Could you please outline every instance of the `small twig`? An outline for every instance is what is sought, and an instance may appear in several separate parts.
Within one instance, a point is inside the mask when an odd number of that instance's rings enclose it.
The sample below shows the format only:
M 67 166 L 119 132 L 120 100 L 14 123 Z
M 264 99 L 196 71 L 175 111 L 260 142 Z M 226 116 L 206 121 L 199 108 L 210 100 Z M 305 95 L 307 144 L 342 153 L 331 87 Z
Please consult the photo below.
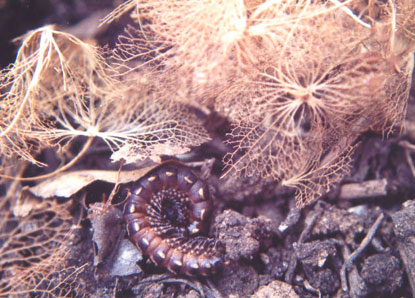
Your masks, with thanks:
M 120 177 L 122 168 L 124 164 L 124 160 L 122 159 L 120 163 L 120 165 L 118 171 L 117 180 L 107 201 L 105 202 L 104 207 L 105 208 L 109 206 L 107 205 L 111 205 L 111 203 L 114 197 L 118 192 L 120 184 Z
M 33 31 L 31 33 L 23 42 L 23 46 L 38 32 L 42 32 L 40 36 L 39 42 L 39 49 L 35 52 L 37 61 L 36 64 L 31 81 L 27 83 L 29 83 L 27 89 L 18 109 L 14 116 L 12 121 L 7 125 L 6 129 L 0 129 L 0 138 L 6 137 L 9 133 L 23 116 L 24 110 L 26 106 L 30 101 L 33 89 L 34 91 L 40 80 L 40 75 L 44 72 L 50 58 L 50 42 L 53 38 L 53 26 L 47 26 L 43 28 L 43 29 Z M 18 52 L 16 62 L 21 55 L 25 48 L 22 46 Z M 14 92 L 9 93 L 13 94 Z
M 413 178 L 415 178 L 415 166 L 413 161 L 411 157 L 408 149 L 405 149 L 405 155 L 407 162 L 412 174 Z
M 114 295 L 111 297 L 115 298 L 118 296 L 116 295 L 119 279 L 120 278 L 116 278 L 115 281 L 115 286 L 114 286 L 112 295 Z
M 294 200 L 290 200 L 289 212 L 287 216 L 281 224 L 279 225 L 278 230 L 281 233 L 283 233 L 287 231 L 290 227 L 295 225 L 299 221 L 301 214 L 300 209 L 299 209 L 295 206 L 295 202 Z
M 321 208 L 319 208 L 312 212 L 306 220 L 307 221 L 308 220 L 307 226 L 305 228 L 302 232 L 299 239 L 298 243 L 304 243 L 309 237 L 316 221 L 321 215 L 323 211 L 323 209 Z
M 392 0 L 388 0 L 388 2 L 392 11 L 391 18 L 392 16 L 391 23 L 391 30 L 390 45 L 389 43 L 390 49 L 390 51 L 392 54 L 395 46 L 395 40 L 396 22 L 396 10 Z
M 34 177 L 16 177 L 5 175 L 0 174 L 0 178 L 1 178 L 18 181 L 35 181 L 50 178 L 70 168 L 71 167 L 84 155 L 91 145 L 94 138 L 93 137 L 89 137 L 87 141 L 84 145 L 82 149 L 70 162 L 63 166 L 53 172 L 47 174 Z
M 377 218 L 375 222 L 369 230 L 366 236 L 363 240 L 359 246 L 347 259 L 344 263 L 341 269 L 341 276 L 343 280 L 342 281 L 343 291 L 347 292 L 348 288 L 346 278 L 347 271 L 350 271 L 352 267 L 354 262 L 362 253 L 370 243 L 374 237 L 376 233 L 384 218 L 384 214 L 382 212 Z
M 410 155 L 410 153 L 409 151 L 415 152 L 415 145 L 414 145 L 409 142 L 405 140 L 404 140 L 397 143 L 401 146 L 405 148 L 405 156 L 409 167 L 414 178 L 415 178 L 415 166 L 413 161 Z
M 408 139 L 414 141 L 415 139 L 415 120 L 405 119 L 404 124 L 403 126 L 405 130 L 405 134 L 407 135 Z M 411 144 L 410 145 L 414 147 L 413 150 L 414 152 L 415 150 L 415 146 Z M 409 143 L 406 141 L 401 141 L 399 144 L 402 142 L 404 142 Z
M 341 186 L 339 195 L 339 199 L 350 200 L 365 198 L 372 198 L 385 196 L 388 194 L 387 189 L 388 181 L 385 177 L 384 179 L 374 180 L 365 181 L 360 183 L 355 183 L 345 184 Z
M 175 278 L 169 278 L 171 279 L 160 280 L 161 283 L 176 283 L 183 284 L 195 290 L 199 293 L 201 298 L 202 298 L 206 297 L 203 289 L 203 285 L 202 287 L 199 281 L 192 282 L 185 279 Z
M 347 276 L 347 272 L 345 268 L 346 266 L 345 267 L 346 262 L 345 262 L 342 267 L 341 271 L 340 272 L 341 285 L 344 292 L 348 292 L 349 288 L 348 289 Z M 343 255 L 345 259 L 348 259 L 350 256 L 350 251 L 346 244 L 343 247 Z
M 16 197 L 16 194 L 18 189 L 20 185 L 18 181 L 14 180 L 7 189 L 6 198 L 12 198 Z M 17 175 L 18 176 L 20 177 L 24 172 L 27 168 L 27 166 L 26 168 L 27 163 L 24 163 L 23 166 L 19 167 Z M 3 200 L 3 202 L 7 202 L 9 200 Z
M 142 284 L 147 283 L 156 282 L 160 281 L 164 279 L 168 279 L 174 276 L 170 273 L 168 272 L 166 273 L 165 273 L 157 275 L 152 275 L 140 281 L 138 284 Z
M 285 276 L 285 282 L 290 284 L 292 283 L 293 275 L 294 277 L 294 272 L 297 266 L 297 257 L 294 251 L 291 257 L 290 262 L 287 269 Z
M 348 270 L 357 258 L 365 249 L 370 243 L 375 235 L 375 234 L 377 230 L 381 224 L 384 218 L 384 216 L 382 212 L 378 217 L 375 222 L 370 229 L 368 233 L 359 246 L 352 254 L 347 260 L 345 263 L 347 268 Z
M 311 284 L 307 281 L 309 280 L 304 280 L 303 284 L 306 290 L 314 294 L 317 294 L 319 298 L 322 297 L 320 290 L 318 290 L 311 286 Z
M 89 209 L 88 208 L 86 202 L 87 193 L 85 192 L 83 192 L 80 197 L 79 201 L 80 203 L 76 209 L 74 216 L 73 214 L 74 225 L 78 227 L 81 227 L 81 221 L 84 219 L 85 215 L 85 211 Z
M 354 264 L 348 275 L 348 279 L 346 275 L 347 273 L 346 271 L 342 272 L 340 277 L 341 279 L 341 285 L 343 290 L 345 289 L 349 289 L 349 295 L 352 297 L 363 297 L 367 295 L 367 290 L 365 284 L 358 271 L 355 265 Z M 343 255 L 346 260 L 349 257 L 351 253 L 347 245 L 342 245 L 343 251 Z M 347 278 L 349 281 L 350 287 L 348 287 L 347 282 Z
M 414 145 L 409 142 L 405 140 L 401 141 L 397 144 L 399 145 L 414 152 L 415 152 L 415 145 Z

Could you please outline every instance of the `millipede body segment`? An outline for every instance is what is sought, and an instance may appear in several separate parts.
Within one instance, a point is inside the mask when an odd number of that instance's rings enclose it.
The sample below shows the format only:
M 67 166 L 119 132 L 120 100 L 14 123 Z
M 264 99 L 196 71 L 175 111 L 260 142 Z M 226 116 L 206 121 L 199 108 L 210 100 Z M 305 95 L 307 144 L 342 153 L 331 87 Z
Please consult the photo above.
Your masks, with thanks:
M 170 271 L 177 274 L 209 276 L 219 272 L 223 265 L 222 252 L 223 248 L 220 242 L 214 239 L 205 237 L 213 207 L 207 185 L 194 174 L 191 169 L 176 162 L 166 162 L 152 170 L 136 182 L 130 189 L 124 209 L 124 219 L 126 223 L 127 231 L 130 241 L 142 250 L 157 265 L 166 267 Z

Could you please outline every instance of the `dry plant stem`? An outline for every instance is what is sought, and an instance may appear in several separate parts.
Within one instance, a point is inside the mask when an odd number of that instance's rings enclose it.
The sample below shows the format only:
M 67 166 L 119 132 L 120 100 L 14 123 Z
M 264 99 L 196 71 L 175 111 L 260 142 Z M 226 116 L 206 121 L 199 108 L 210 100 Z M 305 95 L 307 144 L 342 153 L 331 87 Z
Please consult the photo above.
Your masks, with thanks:
M 94 138 L 93 137 L 89 137 L 87 141 L 84 145 L 82 149 L 70 162 L 58 169 L 51 173 L 34 177 L 14 177 L 0 174 L 0 178 L 18 181 L 35 181 L 50 178 L 64 171 L 65 171 L 74 165 L 87 151 L 91 145 Z
M 341 186 L 339 195 L 339 199 L 350 200 L 364 198 L 371 198 L 385 196 L 387 195 L 387 190 L 388 182 L 386 178 L 378 180 L 373 180 L 365 181 L 361 183 L 355 183 L 345 184 Z
M 5 198 L 6 198 L 2 203 L 6 203 L 7 202 L 7 198 L 14 198 L 16 197 L 17 189 L 21 186 L 19 182 L 20 181 L 14 180 L 13 181 L 9 187 L 8 186 L 7 192 Z M 21 177 L 26 169 L 26 165 L 24 164 L 25 165 L 21 166 L 17 174 L 18 177 Z M 0 204 L 0 210 L 2 206 L 2 205 L 3 204 Z
M 412 151 L 415 153 L 415 145 L 414 145 L 409 142 L 405 140 L 404 141 L 400 141 L 398 144 L 403 147 Z
M 308 281 L 309 280 L 304 280 L 304 283 L 303 283 L 306 290 L 314 294 L 318 295 L 319 298 L 321 297 L 321 292 L 313 287 L 311 285 Z
M 122 168 L 124 164 L 124 160 L 121 160 L 118 172 L 117 181 L 112 190 L 110 195 L 108 199 L 104 204 L 104 206 L 103 211 L 107 209 L 109 205 L 111 205 L 113 199 L 117 192 L 118 192 L 120 184 L 120 176 Z
M 281 233 L 283 233 L 287 231 L 290 227 L 295 225 L 299 220 L 301 216 L 301 214 L 300 209 L 297 208 L 294 200 L 290 200 L 289 205 L 290 203 L 290 207 L 289 212 L 287 216 L 281 224 L 279 225 L 278 230 Z
M 53 35 L 52 30 L 45 30 L 45 34 L 42 34 L 39 43 L 39 58 L 36 64 L 35 70 L 32 79 L 30 83 L 23 99 L 18 110 L 11 123 L 7 127 L 7 128 L 0 133 L 0 138 L 5 137 L 14 127 L 20 118 L 29 99 L 31 95 L 32 91 L 37 85 L 40 79 L 40 75 L 48 63 L 49 62 L 47 58 L 49 47 L 50 40 L 54 39 L 52 35 Z M 20 53 L 19 51 L 18 56 L 19 58 Z
M 292 280 L 294 276 L 294 272 L 297 266 L 297 258 L 294 251 L 294 253 L 291 257 L 290 263 L 289 263 L 287 271 L 285 277 L 285 282 L 291 284 L 292 284 Z
M 404 124 L 405 130 L 405 134 L 407 134 L 410 141 L 414 141 L 415 139 L 415 121 L 413 120 L 406 119 Z M 407 141 L 403 141 L 401 142 L 405 142 Z
M 413 177 L 415 180 L 415 166 L 413 161 L 411 157 L 408 149 L 405 149 L 405 155 Z
M 138 1 L 136 0 L 129 0 L 121 4 L 117 7 L 109 14 L 102 19 L 100 23 L 99 27 L 105 24 L 109 24 L 110 23 L 130 10 L 138 5 Z
M 94 206 L 96 205 L 91 205 L 90 208 L 91 209 L 96 212 L 96 216 L 101 216 L 108 211 L 108 207 L 110 206 L 115 195 L 118 193 L 120 184 L 120 174 L 124 163 L 123 159 L 120 163 L 120 166 L 118 172 L 117 180 L 107 200 L 105 200 L 105 196 L 102 197 L 104 197 L 103 199 L 104 203 L 103 203 L 102 207 Z M 126 199 L 119 203 L 119 205 L 123 204 L 127 198 L 126 196 Z M 114 253 L 116 252 L 114 249 Z
M 345 266 L 346 262 L 345 262 L 340 273 L 340 277 L 341 281 L 342 289 L 344 292 L 348 292 L 349 287 L 348 289 L 347 276 L 347 272 L 345 268 Z M 346 244 L 345 246 L 344 244 L 343 251 L 343 255 L 345 259 L 350 257 L 350 251 Z M 344 267 L 344 271 L 343 269 Z
M 412 144 L 407 141 L 403 141 L 399 142 L 399 145 L 405 148 L 405 155 L 413 177 L 415 180 L 415 166 L 413 161 L 410 155 L 409 150 L 413 152 L 415 152 L 415 145 Z
M 299 239 L 298 243 L 305 243 L 305 242 L 309 237 L 311 235 L 311 231 L 313 228 L 316 221 L 321 215 L 323 211 L 323 208 L 319 208 L 310 214 L 307 219 L 308 223 L 306 227 L 302 232 Z
M 118 276 L 115 280 L 115 283 L 112 296 L 114 298 L 115 298 L 117 297 L 116 293 L 117 295 L 117 289 L 119 281 L 119 280 Z
M 345 271 L 341 271 L 340 273 L 341 285 L 342 289 L 346 292 L 349 291 L 350 296 L 353 297 L 364 297 L 366 293 L 364 291 L 364 282 L 362 278 L 361 278 L 355 265 L 353 265 L 351 270 L 350 271 L 347 280 L 347 272 Z M 349 258 L 350 254 L 351 254 L 350 250 L 345 243 L 342 247 L 342 249 L 343 255 L 345 259 Z M 348 279 L 349 281 L 350 287 L 348 287 Z
M 375 19 L 375 15 L 374 11 L 375 3 L 376 0 L 369 0 L 368 3 L 368 14 L 371 19 Z
M 366 236 L 363 240 L 359 246 L 350 256 L 344 263 L 341 270 L 341 275 L 345 278 L 347 271 L 351 270 L 354 262 L 366 248 L 370 243 L 375 235 L 382 222 L 384 218 L 384 214 L 382 212 L 377 218 L 375 222 L 369 230 Z M 346 293 L 348 290 L 347 283 L 343 284 L 343 289 Z
M 392 11 L 391 16 L 391 29 L 389 43 L 390 51 L 393 55 L 393 53 L 395 46 L 395 40 L 396 22 L 396 10 L 392 0 L 388 0 L 388 2 Z

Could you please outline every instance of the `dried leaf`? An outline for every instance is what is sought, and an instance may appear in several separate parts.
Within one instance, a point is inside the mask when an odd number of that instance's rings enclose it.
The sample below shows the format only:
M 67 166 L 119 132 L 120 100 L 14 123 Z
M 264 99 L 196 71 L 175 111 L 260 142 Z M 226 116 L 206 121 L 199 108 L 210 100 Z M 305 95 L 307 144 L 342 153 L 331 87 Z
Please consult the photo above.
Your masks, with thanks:
M 166 143 L 158 144 L 151 146 L 146 146 L 143 150 L 143 146 L 139 144 L 128 144 L 124 145 L 121 149 L 112 154 L 111 158 L 114 162 L 124 160 L 126 164 L 138 162 L 149 158 L 155 162 L 159 163 L 162 161 L 160 156 L 165 155 L 173 156 L 181 154 L 188 152 L 191 149 L 187 147 L 182 147 L 178 145 L 172 144 L 167 141 Z
M 154 167 L 154 165 L 140 169 L 131 171 L 121 171 L 89 170 L 75 171 L 62 174 L 42 182 L 33 187 L 27 188 L 27 191 L 38 197 L 42 198 L 59 197 L 68 198 L 93 182 L 98 181 L 102 181 L 110 183 L 128 183 L 137 180 Z

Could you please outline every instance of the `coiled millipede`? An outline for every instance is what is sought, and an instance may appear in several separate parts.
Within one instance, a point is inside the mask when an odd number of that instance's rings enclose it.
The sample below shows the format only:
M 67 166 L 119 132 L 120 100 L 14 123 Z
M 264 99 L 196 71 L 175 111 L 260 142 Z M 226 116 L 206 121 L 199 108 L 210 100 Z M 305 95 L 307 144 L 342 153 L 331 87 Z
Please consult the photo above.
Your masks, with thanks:
M 205 237 L 213 207 L 209 193 L 208 186 L 193 173 L 191 169 L 176 162 L 169 161 L 153 169 L 136 182 L 130 189 L 124 209 L 124 219 L 126 223 L 127 231 L 130 241 L 142 250 L 157 265 L 166 267 L 170 272 L 192 276 L 197 275 L 210 276 L 220 271 L 223 266 L 223 247 L 220 242 L 215 239 Z

